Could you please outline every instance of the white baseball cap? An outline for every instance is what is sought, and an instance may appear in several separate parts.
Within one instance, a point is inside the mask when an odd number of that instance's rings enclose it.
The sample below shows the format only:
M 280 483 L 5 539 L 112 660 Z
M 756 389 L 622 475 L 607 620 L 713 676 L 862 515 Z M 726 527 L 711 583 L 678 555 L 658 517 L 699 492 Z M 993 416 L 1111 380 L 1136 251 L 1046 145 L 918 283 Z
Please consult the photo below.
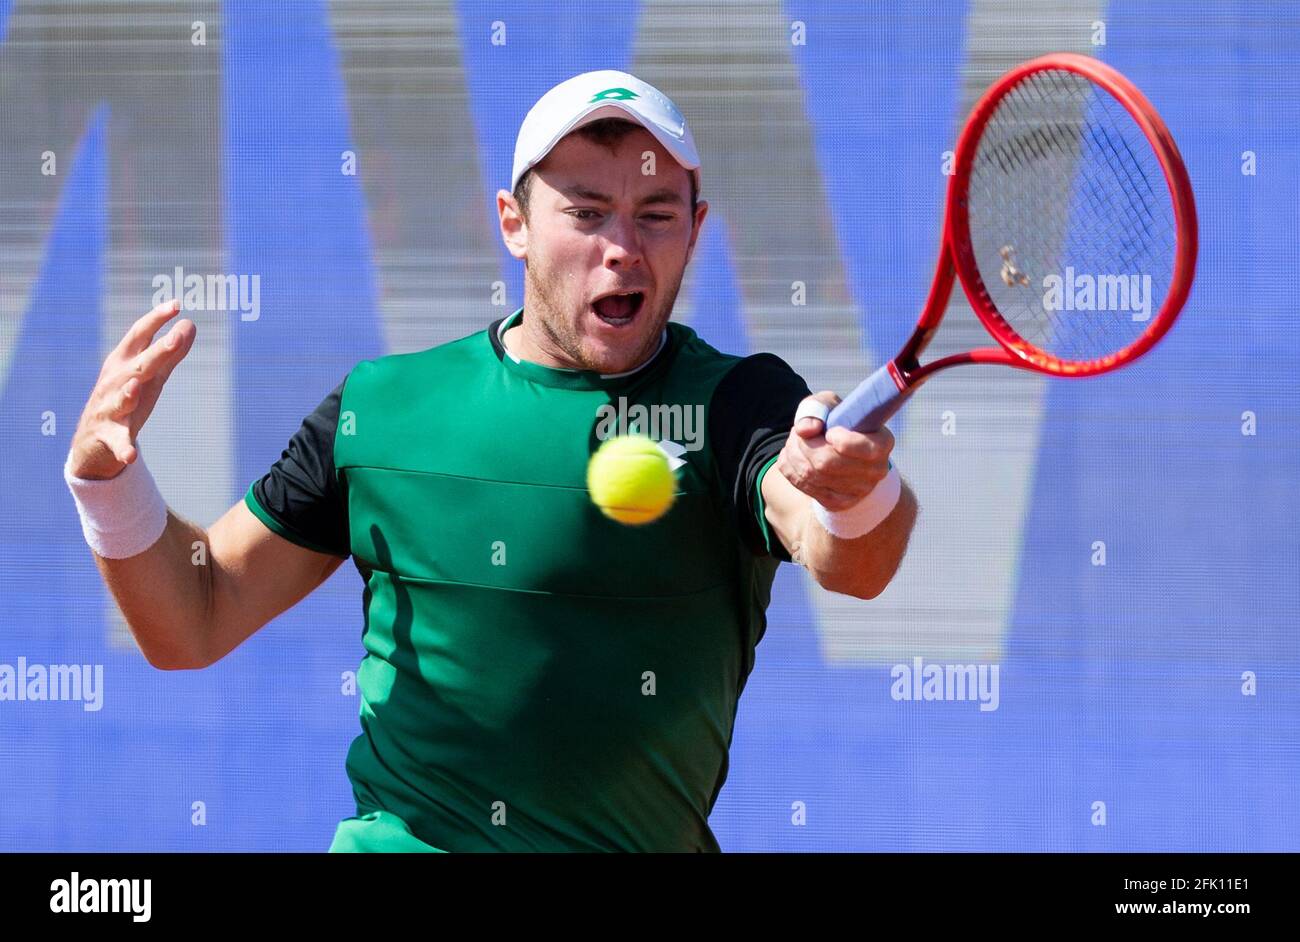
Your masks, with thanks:
M 564 136 L 582 126 L 605 117 L 624 117 L 644 127 L 685 168 L 693 172 L 697 193 L 701 185 L 700 161 L 691 132 L 678 108 L 656 88 L 628 73 L 615 70 L 597 70 L 574 76 L 551 88 L 531 108 L 521 124 L 515 147 L 511 185 L 512 193 L 520 179 L 530 168 L 539 163 Z

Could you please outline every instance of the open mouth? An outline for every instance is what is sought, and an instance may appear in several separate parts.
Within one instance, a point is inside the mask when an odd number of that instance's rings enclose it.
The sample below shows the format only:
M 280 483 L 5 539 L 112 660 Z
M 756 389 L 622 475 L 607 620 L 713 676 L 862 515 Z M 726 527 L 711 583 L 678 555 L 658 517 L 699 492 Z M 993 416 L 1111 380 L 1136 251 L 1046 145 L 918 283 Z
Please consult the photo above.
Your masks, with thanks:
M 644 293 L 637 291 L 608 295 L 597 299 L 591 306 L 593 311 L 602 321 L 613 326 L 624 326 L 633 322 L 644 305 Z

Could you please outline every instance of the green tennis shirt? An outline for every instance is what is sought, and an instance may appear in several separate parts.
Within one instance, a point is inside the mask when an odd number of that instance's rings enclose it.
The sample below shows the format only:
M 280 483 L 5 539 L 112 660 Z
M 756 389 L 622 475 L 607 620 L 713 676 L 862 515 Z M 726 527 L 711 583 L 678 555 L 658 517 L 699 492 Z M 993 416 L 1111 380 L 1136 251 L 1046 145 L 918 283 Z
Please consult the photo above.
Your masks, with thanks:
M 760 480 L 781 450 L 807 385 L 783 360 L 767 352 L 745 357 L 720 353 L 685 325 L 669 322 L 655 354 L 637 370 L 613 375 L 553 368 L 513 358 L 500 336 L 523 317 L 522 308 L 480 332 L 426 350 L 361 361 L 307 419 L 269 472 L 249 486 L 245 503 L 275 533 L 303 547 L 352 559 L 364 582 L 364 655 L 358 673 L 361 729 L 346 758 L 359 815 L 396 816 L 420 842 L 448 851 L 718 851 L 707 819 L 726 777 L 737 706 L 763 633 L 775 568 L 790 556 L 763 519 Z M 651 524 L 627 527 L 605 517 L 589 498 L 584 477 L 590 456 L 603 439 L 631 431 L 656 439 L 674 469 L 677 493 L 669 512 Z

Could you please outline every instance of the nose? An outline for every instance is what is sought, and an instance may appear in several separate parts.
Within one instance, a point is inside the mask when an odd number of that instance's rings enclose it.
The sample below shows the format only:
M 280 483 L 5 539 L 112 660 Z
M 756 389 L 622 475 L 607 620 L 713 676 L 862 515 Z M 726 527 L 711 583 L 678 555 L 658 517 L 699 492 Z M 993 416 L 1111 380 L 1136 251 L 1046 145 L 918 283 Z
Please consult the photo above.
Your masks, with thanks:
M 624 214 L 614 214 L 606 231 L 606 242 L 604 250 L 604 262 L 606 267 L 613 269 L 632 268 L 642 263 L 642 254 L 641 235 L 637 228 L 635 219 Z

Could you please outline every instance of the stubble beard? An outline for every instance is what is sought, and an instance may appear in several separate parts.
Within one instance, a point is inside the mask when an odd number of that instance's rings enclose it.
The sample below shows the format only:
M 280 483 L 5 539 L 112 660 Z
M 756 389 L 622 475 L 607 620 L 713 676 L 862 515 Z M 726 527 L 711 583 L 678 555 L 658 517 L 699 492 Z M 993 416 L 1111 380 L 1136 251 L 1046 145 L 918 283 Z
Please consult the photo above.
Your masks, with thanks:
M 680 275 L 657 309 L 652 312 L 645 310 L 638 313 L 638 319 L 652 317 L 655 329 L 648 331 L 642 346 L 627 364 L 612 364 L 613 368 L 592 362 L 582 349 L 583 336 L 576 323 L 587 315 L 585 311 L 579 312 L 576 319 L 563 300 L 557 279 L 537 272 L 537 266 L 530 265 L 525 261 L 526 296 L 531 300 L 528 309 L 553 348 L 561 351 L 570 362 L 579 364 L 579 368 L 604 373 L 626 372 L 643 364 L 647 358 L 657 350 L 664 326 L 670 318 L 684 275 Z

